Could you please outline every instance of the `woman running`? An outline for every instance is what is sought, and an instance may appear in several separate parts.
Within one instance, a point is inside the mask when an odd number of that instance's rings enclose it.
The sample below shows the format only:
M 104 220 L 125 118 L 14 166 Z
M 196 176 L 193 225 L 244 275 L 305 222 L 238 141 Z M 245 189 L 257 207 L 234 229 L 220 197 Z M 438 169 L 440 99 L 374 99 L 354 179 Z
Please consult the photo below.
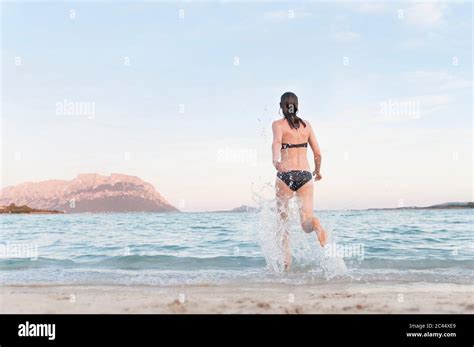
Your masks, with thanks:
M 300 221 L 303 230 L 308 233 L 315 231 L 321 247 L 326 246 L 328 234 L 313 213 L 313 175 L 315 181 L 323 179 L 320 173 L 321 163 L 321 155 L 319 146 L 310 123 L 298 117 L 298 98 L 293 92 L 286 92 L 281 97 L 280 105 L 284 118 L 273 122 L 272 126 L 273 134 L 272 152 L 273 156 L 273 164 L 277 170 L 276 191 L 279 224 L 282 234 L 282 244 L 285 253 L 284 266 L 287 271 L 291 266 L 291 254 L 288 231 L 285 226 L 288 218 L 288 203 L 291 198 L 296 195 L 300 201 Z M 315 169 L 311 174 L 307 156 L 307 148 L 308 142 L 314 155 Z

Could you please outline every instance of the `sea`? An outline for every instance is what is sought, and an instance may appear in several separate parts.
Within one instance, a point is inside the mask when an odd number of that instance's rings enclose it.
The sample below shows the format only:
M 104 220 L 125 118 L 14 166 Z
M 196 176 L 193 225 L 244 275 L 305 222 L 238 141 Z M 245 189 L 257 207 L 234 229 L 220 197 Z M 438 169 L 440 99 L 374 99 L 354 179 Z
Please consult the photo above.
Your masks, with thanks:
M 330 242 L 324 249 L 320 246 L 314 233 L 306 234 L 301 229 L 295 207 L 287 224 L 278 223 L 275 209 L 270 205 L 256 212 L 164 213 L 97 213 L 37 215 L 19 214 L 0 215 L 0 284 L 157 285 L 164 286 L 179 285 L 233 283 L 260 283 L 269 282 L 308 285 L 331 282 L 376 282 L 473 283 L 474 276 L 473 214 L 471 209 L 415 209 L 314 211 L 330 235 Z M 282 229 L 289 233 L 293 258 L 292 270 L 284 271 L 281 241 Z

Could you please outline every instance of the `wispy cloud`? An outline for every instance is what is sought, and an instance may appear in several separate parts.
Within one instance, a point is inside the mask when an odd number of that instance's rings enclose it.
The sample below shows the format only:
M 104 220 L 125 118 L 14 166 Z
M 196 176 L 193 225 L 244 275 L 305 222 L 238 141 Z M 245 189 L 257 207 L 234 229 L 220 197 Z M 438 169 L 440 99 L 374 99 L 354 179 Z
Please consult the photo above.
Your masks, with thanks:
M 383 2 L 361 2 L 359 3 L 352 3 L 348 5 L 352 7 L 352 8 L 359 12 L 371 14 L 372 13 L 380 13 L 385 12 L 388 8 L 387 4 Z
M 447 9 L 446 3 L 424 2 L 419 2 L 421 3 L 416 3 L 403 10 L 404 17 L 409 24 L 417 27 L 424 28 L 429 28 L 437 26 L 443 22 L 445 12 Z
M 374 2 L 353 2 L 343 6 L 356 12 L 364 14 L 373 15 L 386 14 L 391 12 L 397 15 L 407 23 L 415 27 L 424 28 L 432 28 L 442 24 L 445 19 L 449 6 L 448 2 L 438 1 L 424 1 L 418 2 L 412 1 L 398 4 L 401 7 L 397 7 L 397 3 L 381 2 L 372 1 Z
M 426 39 L 420 38 L 409 38 L 404 40 L 396 45 L 396 48 L 403 50 L 406 50 L 419 49 L 424 47 L 426 43 Z
M 435 112 L 445 108 L 452 102 L 453 98 L 449 95 L 445 94 L 439 95 L 424 95 L 405 98 L 398 98 L 383 100 L 382 99 L 374 111 L 374 116 L 373 120 L 377 122 L 398 122 L 413 121 L 427 116 Z
M 307 11 L 299 10 L 290 9 L 286 10 L 282 10 L 270 11 L 264 12 L 264 19 L 270 21 L 280 21 L 296 19 L 302 19 L 307 18 L 312 16 L 312 13 Z
M 352 31 L 340 31 L 335 33 L 334 32 L 333 37 L 334 39 L 339 42 L 352 42 L 357 41 L 359 40 L 361 36 L 359 33 Z
M 420 101 L 421 112 L 420 116 L 425 116 L 447 107 L 453 100 L 452 96 L 445 94 L 441 95 L 426 95 L 417 97 Z
M 455 76 L 445 71 L 439 71 L 419 70 L 413 72 L 405 73 L 404 76 L 406 81 L 422 85 L 435 86 L 437 90 L 451 90 L 456 89 L 473 88 L 472 80 L 460 77 Z

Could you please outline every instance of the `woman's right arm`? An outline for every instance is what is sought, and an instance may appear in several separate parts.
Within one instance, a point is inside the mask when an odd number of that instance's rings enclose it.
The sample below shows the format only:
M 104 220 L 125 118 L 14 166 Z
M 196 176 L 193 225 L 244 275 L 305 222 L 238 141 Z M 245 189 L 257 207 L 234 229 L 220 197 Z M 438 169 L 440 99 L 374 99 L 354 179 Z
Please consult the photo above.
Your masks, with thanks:
M 319 180 L 323 178 L 320 172 L 321 166 L 321 160 L 322 160 L 320 148 L 315 135 L 313 129 L 309 123 L 310 122 L 306 123 L 309 124 L 311 131 L 310 136 L 308 141 L 313 152 L 314 156 L 315 167 L 315 171 L 313 173 L 314 177 L 315 175 L 315 180 Z
M 281 157 L 282 134 L 282 130 L 276 120 L 272 124 L 273 137 L 272 148 L 272 153 L 273 165 L 274 165 L 276 169 L 280 171 L 281 165 L 280 161 Z

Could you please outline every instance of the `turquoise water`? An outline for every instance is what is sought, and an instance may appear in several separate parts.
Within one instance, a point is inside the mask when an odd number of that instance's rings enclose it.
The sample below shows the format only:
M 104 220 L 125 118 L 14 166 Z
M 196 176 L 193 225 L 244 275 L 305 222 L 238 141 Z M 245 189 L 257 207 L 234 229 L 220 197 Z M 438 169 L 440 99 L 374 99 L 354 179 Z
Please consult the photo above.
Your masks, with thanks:
M 325 251 L 317 245 L 315 235 L 302 233 L 295 218 L 289 225 L 295 262 L 290 273 L 280 271 L 273 213 L 185 213 L 169 214 L 145 213 L 75 214 L 53 215 L 0 215 L 1 234 L 0 247 L 0 281 L 5 284 L 39 283 L 44 284 L 123 284 L 168 285 L 199 283 L 216 283 L 228 281 L 311 283 L 331 281 L 386 281 L 472 283 L 474 279 L 473 215 L 470 209 L 454 210 L 410 210 L 322 211 L 317 213 L 321 221 L 331 233 L 331 243 Z

